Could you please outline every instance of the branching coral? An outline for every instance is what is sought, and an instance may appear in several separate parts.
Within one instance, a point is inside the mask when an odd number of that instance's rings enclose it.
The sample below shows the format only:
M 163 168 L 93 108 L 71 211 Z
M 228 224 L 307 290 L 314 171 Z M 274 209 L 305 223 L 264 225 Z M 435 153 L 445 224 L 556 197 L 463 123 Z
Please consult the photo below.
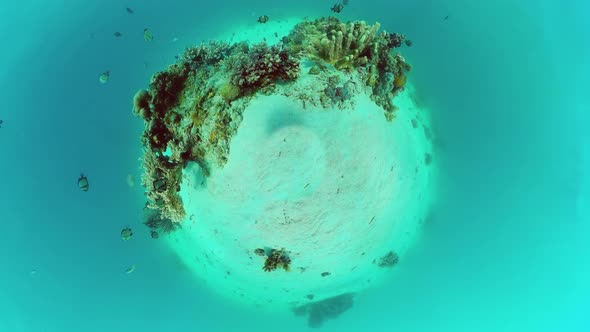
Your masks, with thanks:
M 334 65 L 338 69 L 352 69 L 356 66 L 363 65 L 369 62 L 368 56 L 373 52 L 376 45 L 373 41 L 380 26 L 379 22 L 371 26 L 362 21 L 358 22 L 353 22 L 346 24 L 333 17 L 332 17 L 309 22 L 305 22 L 296 26 L 294 30 L 286 39 L 286 40 L 305 52 L 321 58 L 327 62 Z
M 337 70 L 348 71 L 358 70 L 364 77 L 366 85 L 372 88 L 372 99 L 385 110 L 385 116 L 388 121 L 393 120 L 396 108 L 392 101 L 398 91 L 402 90 L 407 80 L 407 72 L 411 69 L 400 54 L 392 55 L 392 50 L 402 46 L 406 37 L 402 34 L 382 32 L 378 33 L 380 27 L 379 23 L 369 25 L 362 21 L 343 23 L 336 18 L 332 17 L 299 23 L 294 29 L 284 40 L 285 43 L 305 57 L 320 59 L 334 66 Z
M 263 42 L 250 47 L 246 44 L 242 43 L 240 46 L 243 52 L 239 52 L 229 57 L 225 64 L 231 73 L 231 83 L 240 89 L 241 92 L 248 94 L 260 89 L 267 87 L 279 81 L 290 81 L 296 79 L 299 75 L 299 64 L 297 59 L 290 53 L 289 49 L 279 45 L 268 46 Z
M 202 66 L 207 66 L 216 65 L 230 55 L 233 50 L 234 50 L 235 46 L 231 46 L 227 43 L 223 42 L 212 41 L 212 42 L 194 47 L 186 48 L 180 59 L 183 62 L 187 64 L 192 71 L 196 71 Z

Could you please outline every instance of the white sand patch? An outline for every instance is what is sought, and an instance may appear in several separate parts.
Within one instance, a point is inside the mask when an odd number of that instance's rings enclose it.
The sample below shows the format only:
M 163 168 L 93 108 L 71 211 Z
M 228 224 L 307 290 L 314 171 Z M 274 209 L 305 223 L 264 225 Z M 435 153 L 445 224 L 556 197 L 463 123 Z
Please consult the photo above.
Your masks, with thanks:
M 169 242 L 193 272 L 222 294 L 234 299 L 270 309 L 283 309 L 289 305 L 307 303 L 306 295 L 314 293 L 314 300 L 366 289 L 400 266 L 380 268 L 374 262 L 392 250 L 398 254 L 403 266 L 404 253 L 414 240 L 431 202 L 433 164 L 425 166 L 425 153 L 431 153 L 431 147 L 421 127 L 414 128 L 410 120 L 423 117 L 424 111 L 418 110 L 406 91 L 396 98 L 397 118 L 391 123 L 385 121 L 383 112 L 364 93 L 356 97 L 354 110 L 315 110 L 309 104 L 304 111 L 299 101 L 283 96 L 258 96 L 245 110 L 242 124 L 232 140 L 228 162 L 223 169 L 213 171 L 205 181 L 199 167 L 191 164 L 185 171 L 181 194 L 190 219 L 180 231 L 171 236 Z M 292 258 L 291 271 L 278 270 L 270 272 L 263 271 L 264 258 L 253 254 L 254 248 L 286 248 Z

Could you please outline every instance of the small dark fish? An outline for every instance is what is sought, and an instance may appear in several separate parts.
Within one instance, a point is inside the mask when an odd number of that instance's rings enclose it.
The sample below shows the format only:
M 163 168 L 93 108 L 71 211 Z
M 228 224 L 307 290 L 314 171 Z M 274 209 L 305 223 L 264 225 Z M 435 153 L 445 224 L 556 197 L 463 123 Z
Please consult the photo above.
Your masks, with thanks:
M 132 229 L 128 226 L 127 226 L 121 230 L 121 235 L 122 239 L 126 241 L 130 239 L 133 235 L 133 233 Z
M 150 234 L 152 239 L 155 239 L 159 238 L 159 235 L 157 231 L 153 230 L 152 230 Z
M 448 15 L 444 17 L 443 20 L 446 20 L 450 17 Z
M 127 13 L 132 14 L 135 12 L 130 8 L 128 6 L 126 9 Z
M 344 5 L 348 5 L 349 4 L 349 0 L 343 0 L 342 3 Z
M 85 192 L 89 190 L 89 183 L 87 177 L 83 174 L 81 174 L 78 180 L 78 186 L 80 190 L 85 191 Z
M 116 33 L 115 31 L 113 35 L 116 37 L 120 37 L 123 35 L 121 33 L 117 31 Z
M 410 39 L 406 39 L 405 41 L 405 45 L 409 47 L 411 47 L 413 43 Z
M 0 129 L 4 121 L 2 120 L 0 120 Z
M 267 15 L 263 15 L 259 17 L 257 21 L 258 22 L 263 24 L 268 22 L 269 18 Z
M 340 13 L 343 10 L 344 6 L 342 3 L 337 3 L 335 4 L 331 7 L 331 10 L 336 13 Z
M 331 273 L 329 272 L 323 272 L 322 271 L 321 276 L 324 277 L 331 275 Z

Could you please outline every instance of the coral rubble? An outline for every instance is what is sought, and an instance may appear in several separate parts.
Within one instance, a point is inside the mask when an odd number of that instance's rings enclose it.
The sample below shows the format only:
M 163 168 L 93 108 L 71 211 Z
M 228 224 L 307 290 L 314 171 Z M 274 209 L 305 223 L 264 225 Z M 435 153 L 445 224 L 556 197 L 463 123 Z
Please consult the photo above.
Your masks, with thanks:
M 325 108 L 346 106 L 355 94 L 367 87 L 374 102 L 383 108 L 388 122 L 394 118 L 393 97 L 404 88 L 410 68 L 401 54 L 391 52 L 403 44 L 405 36 L 400 34 L 379 32 L 380 24 L 369 25 L 362 21 L 344 23 L 333 17 L 298 23 L 291 32 L 275 45 L 260 44 L 212 42 L 189 48 L 169 67 L 153 75 L 147 89 L 138 91 L 133 98 L 133 113 L 144 120 L 144 130 L 141 138 L 144 148 L 142 185 L 146 188 L 147 208 L 157 211 L 158 217 L 176 223 L 187 217 L 179 194 L 183 170 L 190 161 L 200 166 L 205 177 L 209 176 L 211 171 L 223 167 L 227 161 L 231 137 L 236 133 L 242 119 L 242 112 L 256 93 L 294 95 L 292 88 L 302 74 L 302 63 L 315 63 L 306 75 L 313 75 L 323 86 L 315 97 L 300 93 L 296 97 L 302 101 L 304 109 L 307 101 Z M 357 80 L 342 78 L 356 74 Z M 320 99 L 316 104 L 312 98 Z

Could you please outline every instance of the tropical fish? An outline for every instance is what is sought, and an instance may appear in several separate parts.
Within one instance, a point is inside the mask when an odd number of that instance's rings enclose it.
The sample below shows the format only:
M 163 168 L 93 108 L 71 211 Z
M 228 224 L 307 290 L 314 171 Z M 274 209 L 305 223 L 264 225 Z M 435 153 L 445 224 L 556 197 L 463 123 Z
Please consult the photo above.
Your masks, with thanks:
M 109 81 L 110 75 L 110 71 L 108 70 L 99 75 L 99 82 L 103 84 L 105 84 Z
M 130 8 L 128 6 L 126 9 L 127 13 L 132 14 L 135 12 Z
M 263 15 L 258 18 L 257 22 L 262 23 L 263 23 L 263 24 L 268 22 L 269 18 L 267 15 Z
M 87 177 L 83 174 L 81 174 L 78 180 L 78 185 L 79 189 L 86 192 L 89 188 L 89 183 Z
M 146 28 L 144 30 L 144 40 L 148 42 L 151 42 L 153 39 L 153 34 L 148 30 L 150 29 Z
M 126 275 L 127 274 L 131 274 L 130 273 L 134 272 L 134 271 L 136 267 L 136 265 L 134 264 L 130 266 L 125 270 Z
M 336 13 L 340 13 L 344 7 L 345 6 L 341 3 L 337 3 L 332 6 L 331 10 Z
M 121 33 L 117 31 L 116 33 L 115 31 L 113 35 L 116 37 L 121 37 L 122 35 L 122 33 Z
M 121 236 L 123 240 L 128 240 L 132 237 L 133 233 L 131 228 L 127 226 L 121 230 Z

